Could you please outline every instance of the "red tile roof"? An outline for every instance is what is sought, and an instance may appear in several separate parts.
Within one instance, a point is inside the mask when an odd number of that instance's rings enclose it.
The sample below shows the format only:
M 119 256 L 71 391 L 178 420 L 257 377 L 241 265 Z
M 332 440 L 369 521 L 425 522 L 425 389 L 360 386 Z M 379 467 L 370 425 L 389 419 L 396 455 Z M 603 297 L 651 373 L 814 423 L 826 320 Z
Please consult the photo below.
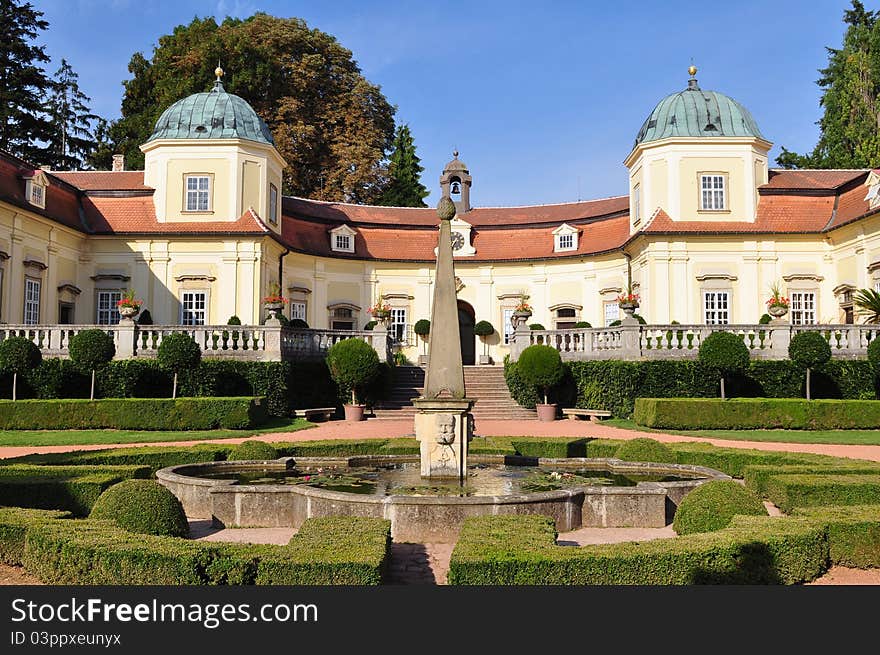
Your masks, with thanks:
M 769 176 L 769 182 L 758 188 L 763 189 L 834 189 L 867 174 L 868 169 L 856 169 L 854 170 L 771 170 Z
M 106 171 L 73 171 L 69 172 L 57 171 L 51 171 L 52 175 L 84 191 L 102 191 L 146 190 L 151 188 L 144 186 L 144 171 L 122 171 L 118 172 Z
M 79 211 L 78 193 L 75 189 L 47 175 L 49 186 L 46 191 L 45 208 L 40 208 L 29 203 L 25 196 L 26 182 L 23 176 L 30 176 L 40 171 L 5 153 L 0 156 L 0 200 L 4 201 L 80 231 L 84 230 Z

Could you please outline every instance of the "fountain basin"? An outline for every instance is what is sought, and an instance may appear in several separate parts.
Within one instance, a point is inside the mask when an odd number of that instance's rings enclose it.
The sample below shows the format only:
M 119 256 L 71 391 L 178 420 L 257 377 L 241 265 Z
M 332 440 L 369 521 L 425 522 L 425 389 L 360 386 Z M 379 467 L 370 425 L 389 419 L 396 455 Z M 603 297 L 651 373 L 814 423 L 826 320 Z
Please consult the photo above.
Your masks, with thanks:
M 246 472 L 281 472 L 308 467 L 378 467 L 419 462 L 418 456 L 385 456 L 336 458 L 284 458 L 269 461 L 219 462 L 179 465 L 159 470 L 156 478 L 180 499 L 188 516 L 195 518 L 211 518 L 216 525 L 228 527 L 299 527 L 307 518 L 340 515 L 391 519 L 393 540 L 400 542 L 437 543 L 454 542 L 465 517 L 492 514 L 540 514 L 553 517 L 560 532 L 586 527 L 662 527 L 669 522 L 680 500 L 692 490 L 709 479 L 729 479 L 727 475 L 711 469 L 687 465 L 629 462 L 614 459 L 579 458 L 543 459 L 494 455 L 469 457 L 469 463 L 499 467 L 526 466 L 575 471 L 600 469 L 624 476 L 674 476 L 674 481 L 637 482 L 634 486 L 586 485 L 536 492 L 484 495 L 407 495 L 403 494 L 375 495 L 337 491 L 303 484 L 240 484 L 235 480 L 204 476 L 228 475 L 233 476 Z

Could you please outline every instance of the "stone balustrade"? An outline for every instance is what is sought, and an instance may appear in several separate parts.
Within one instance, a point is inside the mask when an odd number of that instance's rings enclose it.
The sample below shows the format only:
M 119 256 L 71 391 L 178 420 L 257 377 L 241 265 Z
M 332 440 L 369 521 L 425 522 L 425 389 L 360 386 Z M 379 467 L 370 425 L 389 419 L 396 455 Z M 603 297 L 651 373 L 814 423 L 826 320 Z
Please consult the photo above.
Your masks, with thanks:
M 634 325 L 603 328 L 548 330 L 529 330 L 525 325 L 517 327 L 511 347 L 511 359 L 515 361 L 526 347 L 536 344 L 548 345 L 557 349 L 565 361 L 613 359 L 626 360 L 651 359 L 683 359 L 696 358 L 701 343 L 712 332 L 721 330 L 734 333 L 742 338 L 753 359 L 787 359 L 791 338 L 800 331 L 817 331 L 828 340 L 834 358 L 866 357 L 868 344 L 880 334 L 880 325 L 713 325 Z
M 44 357 L 67 357 L 71 337 L 82 330 L 101 329 L 113 337 L 116 348 L 116 360 L 135 357 L 154 358 L 163 339 L 170 334 L 183 333 L 192 337 L 201 348 L 204 357 L 266 361 L 291 361 L 323 358 L 330 346 L 343 339 L 358 338 L 370 343 L 376 350 L 381 361 L 389 361 L 392 354 L 390 334 L 379 324 L 373 331 L 358 331 L 311 329 L 295 329 L 287 327 L 266 325 L 253 326 L 211 325 L 189 326 L 138 325 L 131 322 L 123 322 L 117 325 L 0 325 L 0 341 L 13 336 L 23 336 L 32 340 L 41 350 Z

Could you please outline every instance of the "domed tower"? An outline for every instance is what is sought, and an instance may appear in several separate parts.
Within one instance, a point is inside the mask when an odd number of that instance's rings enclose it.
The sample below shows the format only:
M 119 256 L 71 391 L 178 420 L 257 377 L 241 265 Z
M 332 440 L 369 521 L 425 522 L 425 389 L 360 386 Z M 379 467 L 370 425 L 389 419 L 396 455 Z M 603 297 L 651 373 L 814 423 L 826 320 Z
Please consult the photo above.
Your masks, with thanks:
M 686 89 L 663 98 L 647 117 L 638 133 L 632 151 L 624 162 L 630 172 L 630 211 L 632 231 L 636 231 L 661 207 L 674 221 L 755 221 L 758 187 L 768 181 L 768 152 L 772 144 L 763 136 L 750 112 L 742 105 L 725 94 L 701 89 L 695 76 L 698 69 L 691 65 Z
M 453 153 L 453 160 L 446 164 L 440 178 L 442 195 L 450 198 L 454 202 L 458 215 L 468 212 L 471 208 L 469 197 L 469 191 L 472 184 L 472 178 L 465 163 L 458 159 L 459 153 L 456 149 Z
M 277 151 L 269 128 L 244 99 L 226 92 L 221 81 L 223 70 L 217 67 L 214 87 L 210 92 L 196 93 L 176 102 L 162 113 L 150 137 L 140 148 L 145 154 L 145 184 L 155 188 L 154 199 L 157 219 L 161 222 L 235 221 L 251 207 L 271 229 L 279 231 L 281 207 L 281 177 L 285 162 Z

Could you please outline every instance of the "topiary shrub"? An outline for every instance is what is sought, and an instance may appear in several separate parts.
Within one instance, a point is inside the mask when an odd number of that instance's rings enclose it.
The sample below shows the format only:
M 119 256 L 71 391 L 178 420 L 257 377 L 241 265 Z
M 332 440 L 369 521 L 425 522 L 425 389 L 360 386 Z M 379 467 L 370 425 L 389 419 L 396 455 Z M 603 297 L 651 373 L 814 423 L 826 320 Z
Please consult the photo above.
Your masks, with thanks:
M 278 457 L 276 449 L 268 443 L 257 440 L 249 440 L 241 443 L 232 448 L 227 459 L 231 461 L 246 460 L 272 460 Z
M 327 364 L 333 379 L 341 389 L 351 392 L 352 404 L 358 404 L 358 392 L 364 390 L 378 375 L 380 371 L 380 363 L 376 352 L 371 345 L 360 339 L 350 338 L 339 341 L 328 350 L 327 357 Z
M 161 369 L 173 371 L 173 379 L 172 398 L 176 398 L 178 375 L 181 370 L 191 370 L 197 368 L 201 361 L 201 350 L 197 343 L 188 335 L 180 332 L 165 336 L 159 345 L 157 353 L 157 360 Z
M 173 493 L 159 483 L 153 480 L 129 479 L 112 486 L 99 496 L 90 513 L 90 518 L 110 521 L 119 527 L 130 532 L 144 534 L 184 537 L 189 533 L 188 524 L 182 505 Z
M 559 353 L 556 349 L 546 345 L 532 345 L 523 350 L 517 362 L 517 372 L 524 382 L 543 391 L 544 404 L 548 404 L 549 390 L 561 382 L 565 372 L 565 368 L 563 364 Z
M 150 312 L 145 308 L 140 314 L 136 321 L 138 325 L 153 325 L 153 320 Z
M 676 463 L 676 454 L 666 445 L 653 439 L 647 438 L 637 438 L 625 442 L 619 447 L 615 453 L 615 458 L 625 461 L 640 462 Z
M 735 515 L 757 515 L 766 516 L 767 513 L 759 496 L 733 480 L 714 480 L 701 485 L 687 495 L 678 506 L 673 523 L 673 528 L 677 534 L 682 535 L 697 533 L 711 532 L 728 527 Z
M 112 337 L 100 329 L 90 329 L 79 332 L 70 339 L 69 346 L 69 355 L 78 368 L 91 373 L 90 400 L 94 400 L 96 370 L 103 367 L 112 360 L 115 354 L 115 345 Z
M 533 323 L 528 326 L 530 330 L 544 330 L 546 329 L 542 324 L 538 323 Z
M 234 331 L 231 333 L 224 330 L 222 333 L 223 345 L 224 349 L 230 348 L 237 349 L 238 343 L 237 343 L 240 337 L 240 333 L 238 331 Z M 232 315 L 227 321 L 227 325 L 241 325 L 241 319 L 236 315 Z M 232 344 L 227 343 L 231 336 Z
M 590 322 L 584 321 L 580 321 L 575 323 L 574 328 L 577 329 L 585 329 L 592 328 L 592 326 Z
M 495 328 L 490 322 L 485 320 L 481 320 L 475 324 L 474 329 L 474 335 L 482 337 L 491 336 L 495 332 Z
M 758 323 L 762 325 L 766 325 L 770 323 L 772 320 L 772 316 L 766 313 L 764 313 L 759 319 Z
M 11 337 L 0 342 L 0 370 L 13 374 L 12 399 L 17 400 L 17 383 L 19 373 L 26 373 L 39 366 L 42 361 L 42 354 L 36 344 L 24 337 Z
M 295 318 L 289 321 L 289 327 L 296 329 L 308 329 L 309 327 L 308 323 L 304 320 L 299 318 Z
M 701 343 L 698 354 L 699 362 L 720 377 L 721 398 L 726 399 L 725 386 L 725 377 L 741 373 L 747 369 L 750 357 L 749 352 L 742 338 L 732 333 L 726 332 L 713 332 Z
M 414 333 L 422 337 L 428 336 L 430 332 L 430 321 L 426 319 L 420 319 L 414 324 L 413 329 Z
M 831 349 L 829 343 L 818 331 L 804 331 L 796 334 L 791 340 L 789 347 L 789 357 L 798 367 L 806 369 L 806 399 L 811 400 L 811 369 L 823 365 L 831 359 Z
M 646 320 L 640 315 L 634 312 L 633 318 L 635 318 L 639 324 L 643 325 L 647 324 Z M 622 323 L 621 319 L 617 319 L 609 323 L 608 327 L 616 327 L 621 325 Z
M 363 329 L 369 331 L 373 330 L 378 323 L 378 322 L 374 320 L 370 320 L 372 321 L 369 321 L 365 324 Z

